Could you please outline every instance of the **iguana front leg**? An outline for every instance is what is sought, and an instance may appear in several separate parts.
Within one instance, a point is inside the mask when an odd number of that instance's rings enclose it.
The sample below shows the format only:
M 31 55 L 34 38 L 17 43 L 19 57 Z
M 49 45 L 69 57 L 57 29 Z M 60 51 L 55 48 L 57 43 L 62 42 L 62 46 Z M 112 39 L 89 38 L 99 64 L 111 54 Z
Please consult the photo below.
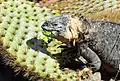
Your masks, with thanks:
M 83 58 L 87 60 L 90 66 L 92 67 L 93 71 L 96 71 L 100 69 L 101 65 L 101 61 L 97 54 L 88 47 L 87 46 L 86 44 L 80 44 L 76 45 L 78 46 L 78 52 L 82 57 L 83 55 Z

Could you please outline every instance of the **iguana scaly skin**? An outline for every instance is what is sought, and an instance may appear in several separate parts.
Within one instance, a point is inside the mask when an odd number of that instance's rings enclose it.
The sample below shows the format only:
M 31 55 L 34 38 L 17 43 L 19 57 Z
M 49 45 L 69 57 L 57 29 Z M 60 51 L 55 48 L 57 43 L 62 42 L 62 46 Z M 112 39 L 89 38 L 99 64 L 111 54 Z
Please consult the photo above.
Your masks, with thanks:
M 114 72 L 115 71 L 119 70 L 120 60 L 120 23 L 116 23 L 103 21 L 96 21 L 88 20 L 83 17 L 79 19 L 76 17 L 71 18 L 71 16 L 67 15 L 62 15 L 64 16 L 54 17 L 52 18 L 47 21 L 43 24 L 42 28 L 49 31 L 56 31 L 55 38 L 60 39 L 58 40 L 62 41 L 66 39 L 67 40 L 63 42 L 70 43 L 68 42 L 73 40 L 77 41 L 76 42 L 75 46 L 73 45 L 78 51 L 76 58 L 81 55 L 82 56 L 84 57 L 93 68 L 94 71 L 96 71 L 100 69 L 101 65 L 101 63 L 104 64 L 108 64 L 109 67 L 114 68 Z M 77 39 L 79 39 L 79 41 L 75 40 Z M 73 57 L 75 53 L 74 51 L 73 55 Z
M 75 15 L 79 17 L 82 15 L 82 16 L 86 16 L 87 18 L 96 20 L 100 20 L 115 21 L 113 22 L 119 21 L 120 23 L 120 0 L 70 0 L 64 1 L 65 0 L 61 1 L 57 1 L 57 2 L 46 5 L 44 5 L 44 2 L 43 4 L 41 0 L 40 3 L 40 7 L 41 5 L 43 6 L 47 6 L 48 8 L 57 10 L 62 14 L 66 14 L 71 13 L 69 14 Z

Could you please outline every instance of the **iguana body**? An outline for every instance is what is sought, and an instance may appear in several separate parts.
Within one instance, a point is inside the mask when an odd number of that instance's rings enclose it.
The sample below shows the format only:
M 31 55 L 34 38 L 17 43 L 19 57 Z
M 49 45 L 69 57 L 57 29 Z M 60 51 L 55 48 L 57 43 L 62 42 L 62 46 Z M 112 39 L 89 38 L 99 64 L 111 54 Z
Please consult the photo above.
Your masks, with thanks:
M 90 22 L 91 29 L 90 27 L 89 29 L 89 34 L 84 37 L 88 39 L 84 39 L 88 41 L 87 43 L 89 48 L 91 48 L 100 58 L 102 62 L 102 63 L 106 63 L 110 65 L 112 68 L 116 69 L 116 72 L 119 68 L 120 60 L 120 24 L 109 22 L 102 22 L 95 21 Z M 94 57 L 92 57 L 88 60 L 92 60 L 95 61 L 93 60 L 94 58 L 97 63 L 97 59 L 99 64 L 100 64 L 98 59 L 93 56 Z M 83 48 L 82 48 L 80 44 L 80 49 L 78 49 L 82 51 Z M 91 55 L 91 54 L 87 56 L 87 55 L 84 57 L 90 57 Z M 96 65 L 93 61 L 93 66 L 94 64 Z M 82 46 L 85 47 L 87 46 Z M 83 55 L 82 52 L 81 54 Z
M 119 68 L 120 60 L 120 23 L 115 23 L 103 21 L 97 21 L 87 20 L 83 18 L 82 18 L 79 20 L 76 19 L 72 22 L 74 23 L 78 21 L 78 24 L 80 25 L 73 25 L 69 22 L 73 20 L 68 16 L 59 16 L 61 17 L 56 17 L 52 18 L 47 21 L 48 24 L 44 23 L 43 25 L 43 29 L 55 31 L 57 30 L 57 37 L 58 39 L 60 35 L 61 39 L 62 37 L 61 41 L 67 39 L 68 36 L 64 36 L 68 34 L 65 34 L 65 32 L 69 33 L 69 35 L 73 35 L 73 37 L 69 37 L 69 39 L 70 41 L 75 39 L 79 36 L 73 34 L 77 32 L 73 32 L 78 28 L 75 27 L 81 27 L 77 30 L 80 34 L 81 32 L 79 40 L 76 45 L 78 50 L 78 54 L 76 55 L 81 55 L 93 66 L 93 70 L 99 70 L 101 66 L 101 61 L 103 65 L 105 63 L 106 63 L 111 67 L 115 69 L 116 72 Z M 68 18 L 68 20 L 66 19 L 66 21 L 62 21 L 62 19 L 60 19 L 64 17 L 64 18 Z M 67 25 L 65 24 L 66 22 L 68 23 Z M 66 30 L 65 28 L 66 26 Z M 61 31 L 62 29 L 62 33 Z M 67 41 L 66 43 L 68 43 Z M 79 24 L 80 23 L 82 24 Z M 54 25 L 55 24 L 57 25 Z
M 102 58 L 103 61 L 104 59 L 105 63 L 109 63 L 112 67 L 114 67 L 118 69 L 119 68 L 120 60 L 120 23 L 116 24 L 118 23 L 106 22 L 93 22 L 91 25 L 91 27 L 95 26 L 93 27 L 95 28 L 91 28 L 89 31 L 93 31 L 88 34 L 92 36 L 90 36 L 90 40 L 94 40 L 90 43 L 89 42 L 89 47 L 92 49 L 94 49 L 94 51 L 98 51 L 98 55 Z M 95 46 L 91 47 L 90 46 L 91 44 L 95 44 Z M 98 25 L 99 23 L 99 27 Z M 99 42 L 96 42 L 97 41 Z

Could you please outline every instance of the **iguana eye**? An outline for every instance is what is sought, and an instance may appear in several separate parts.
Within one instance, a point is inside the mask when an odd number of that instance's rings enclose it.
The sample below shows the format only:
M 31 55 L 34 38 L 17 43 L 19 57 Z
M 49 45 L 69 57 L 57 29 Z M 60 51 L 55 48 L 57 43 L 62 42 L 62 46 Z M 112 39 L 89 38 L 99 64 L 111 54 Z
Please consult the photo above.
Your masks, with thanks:
M 54 23 L 53 26 L 57 26 L 59 24 Z

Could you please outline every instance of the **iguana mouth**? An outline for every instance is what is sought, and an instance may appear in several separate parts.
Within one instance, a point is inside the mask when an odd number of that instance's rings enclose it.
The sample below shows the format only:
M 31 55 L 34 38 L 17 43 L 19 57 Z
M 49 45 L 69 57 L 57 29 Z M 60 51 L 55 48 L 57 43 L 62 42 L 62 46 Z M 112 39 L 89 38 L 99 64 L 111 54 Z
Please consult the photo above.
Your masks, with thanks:
M 52 32 L 54 31 L 57 33 L 54 33 L 54 36 L 59 40 L 63 42 L 66 42 L 67 43 L 74 40 L 78 40 L 79 38 L 79 32 L 81 31 L 80 27 L 81 29 L 82 23 L 77 17 L 72 18 L 74 17 L 71 17 L 71 15 L 63 15 L 61 16 L 55 17 L 50 19 L 47 21 L 43 23 L 42 27 L 44 30 Z

